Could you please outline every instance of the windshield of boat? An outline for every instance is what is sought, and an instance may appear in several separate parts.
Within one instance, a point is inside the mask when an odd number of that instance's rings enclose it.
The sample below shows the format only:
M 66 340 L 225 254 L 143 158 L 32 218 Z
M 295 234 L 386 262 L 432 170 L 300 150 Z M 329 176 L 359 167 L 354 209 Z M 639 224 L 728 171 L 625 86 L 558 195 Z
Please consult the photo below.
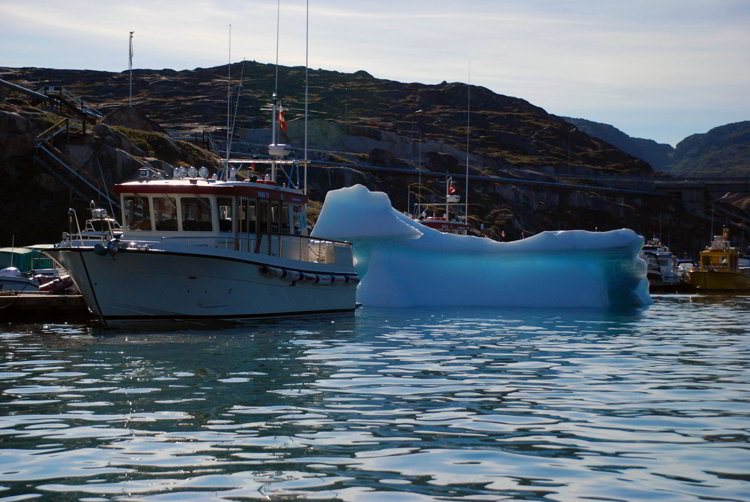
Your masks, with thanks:
M 211 214 L 211 206 L 210 199 L 205 197 L 181 197 L 180 201 L 181 205 L 182 223 L 182 229 L 185 231 L 212 231 Z
M 156 231 L 174 231 L 178 230 L 177 206 L 175 200 L 167 195 L 153 198 L 153 203 L 155 226 Z
M 136 231 L 151 230 L 151 220 L 149 206 L 149 201 L 147 197 L 137 196 L 129 196 L 124 198 L 123 219 L 123 224 L 126 229 Z

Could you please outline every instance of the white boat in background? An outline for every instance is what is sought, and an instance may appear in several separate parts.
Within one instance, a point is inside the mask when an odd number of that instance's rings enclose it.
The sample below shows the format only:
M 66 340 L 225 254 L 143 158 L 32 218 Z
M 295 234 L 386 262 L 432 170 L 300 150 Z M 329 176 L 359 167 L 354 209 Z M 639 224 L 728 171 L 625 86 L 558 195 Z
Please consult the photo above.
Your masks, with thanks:
M 39 290 L 39 283 L 34 279 L 25 275 L 16 267 L 11 266 L 1 269 L 0 270 L 0 291 L 5 292 L 24 293 L 35 292 Z
M 678 258 L 670 251 L 668 247 L 662 244 L 659 238 L 654 237 L 645 243 L 640 253 L 640 257 L 646 261 L 648 267 L 647 272 L 647 276 L 651 290 L 669 289 L 678 287 L 682 282 L 678 265 Z
M 122 321 L 205 319 L 231 319 L 345 312 L 354 311 L 357 277 L 353 268 L 352 252 L 350 243 L 308 237 L 307 232 L 307 198 L 301 190 L 282 186 L 275 181 L 275 166 L 286 161 L 273 161 L 272 174 L 266 179 L 251 178 L 245 181 L 211 179 L 193 169 L 178 168 L 173 179 L 144 179 L 115 185 L 123 210 L 123 228 L 94 235 L 79 229 L 76 218 L 76 230 L 65 234 L 62 242 L 45 252 L 71 274 L 87 305 L 105 325 Z

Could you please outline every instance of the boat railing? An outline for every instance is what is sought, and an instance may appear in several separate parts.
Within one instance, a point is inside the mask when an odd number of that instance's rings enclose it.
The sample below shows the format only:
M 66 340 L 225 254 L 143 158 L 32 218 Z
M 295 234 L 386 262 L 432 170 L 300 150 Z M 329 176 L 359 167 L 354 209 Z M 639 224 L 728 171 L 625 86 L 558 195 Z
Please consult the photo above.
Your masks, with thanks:
M 312 263 L 330 264 L 350 262 L 352 253 L 351 243 L 300 235 L 272 233 L 251 237 L 217 236 L 163 236 L 159 239 L 164 243 L 176 243 L 187 246 L 234 250 L 260 255 L 278 257 Z
M 86 221 L 82 231 L 75 209 L 69 207 L 68 214 L 68 231 L 62 234 L 62 243 L 71 247 L 76 247 L 92 245 L 92 242 L 108 242 L 122 233 L 118 223 L 114 220 L 106 216 L 106 212 L 93 208 L 92 213 L 93 218 Z M 93 222 L 100 222 L 101 229 L 95 229 Z

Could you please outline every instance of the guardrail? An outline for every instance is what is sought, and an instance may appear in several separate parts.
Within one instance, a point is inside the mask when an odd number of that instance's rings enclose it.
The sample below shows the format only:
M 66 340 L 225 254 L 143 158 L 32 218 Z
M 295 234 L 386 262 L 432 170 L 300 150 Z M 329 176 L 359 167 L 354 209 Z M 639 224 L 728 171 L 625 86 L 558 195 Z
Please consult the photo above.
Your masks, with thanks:
M 92 246 L 98 243 L 113 250 L 127 248 L 138 250 L 168 250 L 180 247 L 235 250 L 252 255 L 270 256 L 311 263 L 327 264 L 342 263 L 351 263 L 352 255 L 351 243 L 300 235 L 282 234 L 262 234 L 258 237 L 210 236 L 183 235 L 165 236 L 144 235 L 140 238 L 134 238 L 133 232 L 122 240 L 120 234 L 111 231 L 93 232 L 82 231 L 74 210 L 69 209 L 69 231 L 63 234 L 63 244 L 73 247 Z
M 210 236 L 163 236 L 152 242 L 148 237 L 141 242 L 146 246 L 148 242 L 159 243 L 179 243 L 187 246 L 234 250 L 259 255 L 272 256 L 312 263 L 330 264 L 343 260 L 351 259 L 351 244 L 347 242 L 316 238 L 308 236 L 287 234 L 271 233 L 273 234 L 262 234 L 258 237 Z

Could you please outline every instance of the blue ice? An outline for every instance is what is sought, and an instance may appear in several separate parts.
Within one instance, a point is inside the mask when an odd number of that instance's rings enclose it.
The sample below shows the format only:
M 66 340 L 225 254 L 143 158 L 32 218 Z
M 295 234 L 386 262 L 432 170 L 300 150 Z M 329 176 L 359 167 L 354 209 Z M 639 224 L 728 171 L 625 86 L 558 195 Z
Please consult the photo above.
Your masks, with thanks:
M 363 305 L 381 307 L 468 306 L 604 308 L 650 304 L 645 262 L 638 257 L 644 240 L 629 228 L 597 233 L 581 230 L 543 232 L 518 241 L 500 242 L 481 237 L 447 234 L 427 227 L 394 209 L 386 193 L 370 191 L 361 185 L 329 191 L 312 235 L 352 242 L 356 267 L 361 279 L 357 292 L 357 301 Z

